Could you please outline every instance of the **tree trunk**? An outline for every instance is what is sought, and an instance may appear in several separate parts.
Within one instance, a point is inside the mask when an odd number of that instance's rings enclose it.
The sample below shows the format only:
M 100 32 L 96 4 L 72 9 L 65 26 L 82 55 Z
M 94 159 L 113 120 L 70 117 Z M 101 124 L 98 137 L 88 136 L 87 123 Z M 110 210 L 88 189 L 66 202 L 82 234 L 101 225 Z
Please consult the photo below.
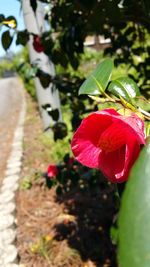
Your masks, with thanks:
M 43 88 L 38 77 L 33 80 L 35 81 L 36 93 L 39 105 L 40 112 L 43 122 L 44 131 L 54 124 L 52 117 L 48 114 L 47 110 L 43 109 L 42 106 L 49 104 L 51 110 L 56 109 L 58 109 L 59 113 L 59 119 L 57 120 L 61 121 L 62 117 L 60 107 L 60 101 L 58 91 L 55 86 L 51 83 L 47 88 Z M 37 3 L 37 8 L 35 14 L 30 4 L 30 0 L 24 0 L 22 1 L 23 13 L 25 25 L 29 33 L 33 33 L 39 36 L 43 33 L 45 29 L 44 24 L 44 15 L 41 4 L 38 0 Z M 38 66 L 39 66 L 41 70 L 47 73 L 51 76 L 55 76 L 55 71 L 53 63 L 52 63 L 46 55 L 43 52 L 37 53 L 33 47 L 33 37 L 31 34 L 28 46 L 29 48 L 30 59 L 31 63 L 35 63 L 38 62 Z

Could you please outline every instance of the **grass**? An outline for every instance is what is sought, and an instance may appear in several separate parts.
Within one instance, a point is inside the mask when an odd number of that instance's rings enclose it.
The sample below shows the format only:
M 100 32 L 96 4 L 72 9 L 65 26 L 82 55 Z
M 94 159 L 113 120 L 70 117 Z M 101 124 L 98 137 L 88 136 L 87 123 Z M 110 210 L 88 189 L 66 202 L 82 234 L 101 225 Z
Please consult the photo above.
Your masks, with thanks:
M 64 156 L 65 153 L 69 153 L 70 151 L 70 147 L 68 141 L 68 137 L 67 137 L 62 140 L 53 141 L 53 138 L 52 133 L 43 133 L 39 136 L 39 140 L 44 147 L 46 148 L 44 154 L 44 158 L 51 158 L 53 162 L 57 162 L 62 160 Z
M 112 245 L 108 234 L 107 224 L 103 226 L 104 218 L 110 217 L 112 221 L 112 214 L 110 210 L 114 212 L 113 195 L 108 187 L 102 186 L 102 188 L 97 188 L 91 195 L 87 189 L 83 195 L 83 192 L 74 191 L 70 194 L 66 195 L 66 199 L 62 199 L 58 197 L 53 189 L 49 190 L 45 184 L 45 180 L 41 173 L 46 172 L 47 166 L 51 163 L 56 163 L 61 160 L 66 152 L 70 152 L 69 139 L 71 138 L 70 125 L 69 128 L 69 136 L 62 140 L 54 142 L 52 132 L 43 132 L 40 118 L 36 103 L 27 94 L 27 112 L 25 124 L 24 149 L 24 155 L 22 173 L 21 172 L 22 180 L 17 198 L 17 202 L 18 238 L 17 238 L 19 253 L 22 263 L 29 267 L 33 266 L 40 267 L 53 267 L 74 267 L 117 266 L 112 262 L 115 262 L 115 249 Z M 67 105 L 63 110 L 64 120 L 68 123 L 70 115 Z M 104 232 L 100 229 L 105 229 Z M 104 244 L 109 244 L 108 247 Z M 75 218 L 73 222 L 72 217 Z
M 33 181 L 37 173 L 42 173 L 46 172 L 48 165 L 52 163 L 56 164 L 63 160 L 64 155 L 71 152 L 70 147 L 69 140 L 71 137 L 71 125 L 68 126 L 69 130 L 69 136 L 68 136 L 62 140 L 58 140 L 55 142 L 53 138 L 53 131 L 43 132 L 41 120 L 39 115 L 37 103 L 27 94 L 27 114 L 25 124 L 25 135 L 23 144 L 24 154 L 24 163 L 27 167 L 28 171 L 26 176 L 26 173 L 25 173 L 20 186 L 21 189 L 30 189 Z M 68 125 L 69 125 L 69 112 L 64 111 L 64 119 Z
M 77 261 L 79 258 L 79 261 L 81 261 L 79 253 L 78 254 L 77 250 L 69 248 L 70 247 L 64 246 L 63 254 L 61 251 L 57 250 L 57 254 L 53 255 L 56 251 L 55 252 L 55 248 L 58 244 L 56 243 L 58 243 L 52 236 L 48 235 L 40 237 L 35 243 L 33 243 L 30 247 L 30 249 L 32 253 L 37 254 L 45 259 L 50 267 L 54 266 L 52 264 L 52 262 L 57 262 L 57 266 L 59 261 L 62 266 L 64 266 L 73 260 Z

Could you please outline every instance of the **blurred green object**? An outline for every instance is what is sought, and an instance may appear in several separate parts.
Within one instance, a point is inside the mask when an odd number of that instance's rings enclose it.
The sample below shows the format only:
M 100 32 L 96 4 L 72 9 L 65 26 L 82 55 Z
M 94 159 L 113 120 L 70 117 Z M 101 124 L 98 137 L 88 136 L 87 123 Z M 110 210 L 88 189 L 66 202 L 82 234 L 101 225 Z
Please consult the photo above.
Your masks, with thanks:
M 120 214 L 119 219 L 119 249 L 118 253 L 119 265 L 121 267 L 130 267 L 128 266 L 137 267 L 150 267 L 150 141 L 143 150 L 140 155 L 132 170 L 123 196 Z

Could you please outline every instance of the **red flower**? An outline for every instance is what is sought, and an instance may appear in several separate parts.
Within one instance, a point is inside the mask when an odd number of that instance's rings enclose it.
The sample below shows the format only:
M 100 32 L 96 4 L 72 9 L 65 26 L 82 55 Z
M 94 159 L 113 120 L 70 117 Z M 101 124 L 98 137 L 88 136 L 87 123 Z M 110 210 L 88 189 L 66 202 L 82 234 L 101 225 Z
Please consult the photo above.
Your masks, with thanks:
M 140 145 L 145 144 L 144 133 L 144 123 L 136 114 L 126 117 L 121 115 L 113 109 L 104 109 L 106 110 L 94 112 L 84 119 L 74 135 L 71 144 L 73 153 L 78 161 L 84 165 L 88 167 L 100 169 L 108 179 L 112 182 L 120 183 L 126 181 L 128 178 L 129 172 L 133 164 L 137 158 L 139 154 L 140 150 Z
M 38 52 L 39 53 L 44 51 L 44 48 L 41 42 L 41 40 L 39 36 L 38 35 L 34 35 L 33 40 L 33 46 L 37 53 Z
M 52 164 L 51 163 L 48 167 L 47 172 L 47 176 L 51 178 L 51 177 L 55 177 L 58 173 L 58 169 L 56 165 Z

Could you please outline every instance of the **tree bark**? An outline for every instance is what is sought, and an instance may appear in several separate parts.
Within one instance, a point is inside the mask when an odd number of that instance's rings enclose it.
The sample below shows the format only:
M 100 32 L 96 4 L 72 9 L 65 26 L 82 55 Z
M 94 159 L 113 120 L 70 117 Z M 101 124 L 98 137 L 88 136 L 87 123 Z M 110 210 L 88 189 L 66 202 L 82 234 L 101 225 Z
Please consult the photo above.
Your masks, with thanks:
M 62 120 L 62 116 L 60 106 L 60 102 L 58 90 L 56 88 L 52 83 L 46 88 L 43 88 L 40 82 L 39 78 L 36 77 L 34 80 L 35 81 L 36 93 L 39 106 L 40 112 L 42 118 L 44 130 L 48 129 L 48 128 L 54 124 L 54 122 L 52 118 L 45 109 L 42 108 L 43 105 L 48 104 L 49 104 L 51 109 L 58 109 L 59 111 L 59 119 L 57 120 L 61 121 Z M 45 31 L 44 15 L 41 3 L 37 0 L 37 8 L 35 14 L 30 4 L 30 0 L 23 0 L 22 3 L 23 13 L 25 25 L 29 33 L 33 33 L 39 36 Z M 30 35 L 30 39 L 28 44 L 31 64 L 32 63 L 37 63 L 41 70 L 47 73 L 52 76 L 56 75 L 55 74 L 55 69 L 53 64 L 46 55 L 43 52 L 37 53 L 33 47 L 33 35 Z

